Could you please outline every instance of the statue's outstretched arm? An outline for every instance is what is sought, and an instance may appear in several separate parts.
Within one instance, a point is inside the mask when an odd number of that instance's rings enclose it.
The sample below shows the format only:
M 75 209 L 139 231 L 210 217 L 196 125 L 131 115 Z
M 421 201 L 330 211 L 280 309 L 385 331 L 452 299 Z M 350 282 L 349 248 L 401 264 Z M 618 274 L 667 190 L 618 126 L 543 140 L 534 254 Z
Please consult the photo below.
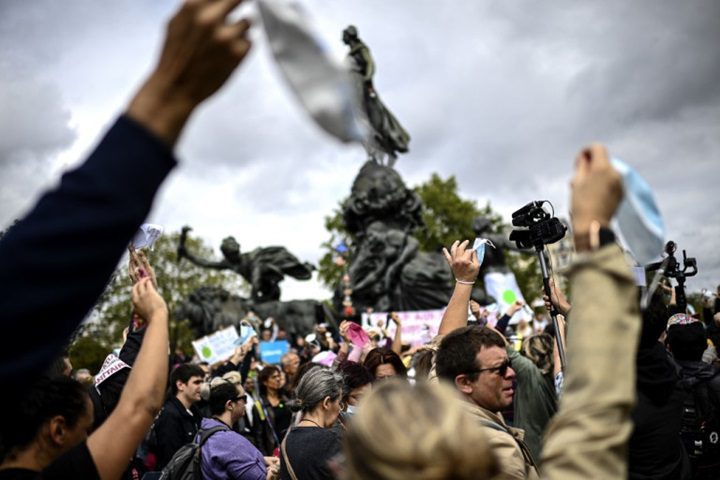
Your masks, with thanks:
M 212 261 L 200 258 L 191 253 L 186 246 L 186 242 L 187 232 L 192 229 L 189 227 L 183 227 L 178 245 L 177 252 L 178 260 L 185 258 L 192 263 L 201 267 L 208 268 L 218 269 L 220 270 L 230 268 L 230 266 L 225 260 L 217 261 Z

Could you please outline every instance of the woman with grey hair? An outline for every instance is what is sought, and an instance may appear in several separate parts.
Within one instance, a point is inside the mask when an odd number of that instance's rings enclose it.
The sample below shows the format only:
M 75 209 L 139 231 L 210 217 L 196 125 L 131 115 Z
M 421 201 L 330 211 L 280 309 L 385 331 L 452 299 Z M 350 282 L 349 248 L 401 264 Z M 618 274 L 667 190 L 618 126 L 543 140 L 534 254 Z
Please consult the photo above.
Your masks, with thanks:
M 332 428 L 342 410 L 343 376 L 329 369 L 320 367 L 311 370 L 303 376 L 296 390 L 297 402 L 295 407 L 300 411 L 299 421 L 289 432 L 281 444 L 281 459 L 280 480 L 317 480 L 334 478 L 328 466 L 329 460 L 341 451 L 341 440 Z

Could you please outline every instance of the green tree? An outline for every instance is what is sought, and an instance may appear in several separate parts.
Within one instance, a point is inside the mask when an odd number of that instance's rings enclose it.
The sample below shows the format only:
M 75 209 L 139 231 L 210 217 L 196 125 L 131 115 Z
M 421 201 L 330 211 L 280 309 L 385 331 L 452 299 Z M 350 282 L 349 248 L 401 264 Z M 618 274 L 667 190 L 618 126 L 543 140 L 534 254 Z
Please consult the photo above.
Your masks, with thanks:
M 488 203 L 480 208 L 475 200 L 462 198 L 457 191 L 457 181 L 453 175 L 445 179 L 434 173 L 429 180 L 416 187 L 415 191 L 421 198 L 423 205 L 421 214 L 424 225 L 415 231 L 414 235 L 418 240 L 422 251 L 436 252 L 450 245 L 457 239 L 474 239 L 472 225 L 474 218 L 481 215 L 490 218 L 493 232 L 507 232 L 511 228 Z M 341 277 L 343 269 L 334 262 L 334 246 L 343 239 L 351 249 L 354 239 L 345 228 L 342 217 L 343 200 L 325 219 L 325 226 L 331 237 L 321 245 L 325 252 L 319 263 L 319 278 L 328 288 L 335 288 Z M 511 270 L 515 273 L 520 289 L 530 300 L 538 295 L 542 285 L 538 262 L 534 256 L 506 251 L 506 261 Z
M 178 262 L 176 250 L 180 233 L 176 232 L 162 237 L 156 242 L 153 249 L 145 252 L 156 274 L 160 292 L 167 303 L 170 313 L 170 336 L 172 348 L 179 347 L 189 353 L 192 349 L 191 342 L 195 338 L 186 320 L 172 317 L 175 309 L 191 292 L 203 285 L 220 286 L 236 294 L 240 290 L 246 294 L 247 286 L 240 276 L 231 272 L 201 268 L 185 260 Z M 132 310 L 131 297 L 131 282 L 128 275 L 127 265 L 122 265 L 117 269 L 95 307 L 88 322 L 82 326 L 70 348 L 71 360 L 76 367 L 88 367 L 101 364 L 107 353 L 122 343 L 122 331 L 127 327 Z M 198 238 L 188 235 L 187 244 L 189 250 L 203 258 L 213 258 L 213 251 Z

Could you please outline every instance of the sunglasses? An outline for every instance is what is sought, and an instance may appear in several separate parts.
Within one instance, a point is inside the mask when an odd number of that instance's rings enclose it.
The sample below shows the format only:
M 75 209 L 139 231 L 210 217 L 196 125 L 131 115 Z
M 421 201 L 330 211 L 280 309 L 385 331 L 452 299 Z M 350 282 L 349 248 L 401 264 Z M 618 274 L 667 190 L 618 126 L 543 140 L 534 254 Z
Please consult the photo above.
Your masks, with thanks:
M 477 369 L 466 372 L 464 373 L 468 374 L 477 373 L 481 373 L 485 371 L 494 372 L 498 374 L 499 376 L 504 377 L 506 376 L 508 368 L 512 367 L 510 359 L 508 358 L 501 364 L 499 366 L 487 368 Z
M 248 398 L 246 393 L 242 395 L 240 395 L 232 399 L 235 403 L 236 402 L 241 400 L 247 403 Z

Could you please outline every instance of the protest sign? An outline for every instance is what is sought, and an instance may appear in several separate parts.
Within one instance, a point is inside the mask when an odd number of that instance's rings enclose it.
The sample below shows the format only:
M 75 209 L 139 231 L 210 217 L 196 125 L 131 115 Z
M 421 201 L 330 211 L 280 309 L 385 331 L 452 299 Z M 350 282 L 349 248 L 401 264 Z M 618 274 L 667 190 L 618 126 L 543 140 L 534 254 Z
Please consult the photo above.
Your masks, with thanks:
M 441 310 L 412 311 L 404 312 L 397 312 L 402 325 L 402 342 L 413 346 L 422 345 L 429 342 L 437 335 L 439 327 L 445 309 Z M 390 338 L 394 337 L 396 325 L 391 320 L 387 326 L 387 313 L 381 312 L 362 315 L 362 323 L 365 328 L 381 328 L 386 329 Z
M 498 306 L 498 318 L 508 310 L 509 306 L 517 300 L 525 302 L 523 295 L 519 288 L 515 277 L 513 273 L 492 272 L 484 276 L 485 289 L 488 295 L 495 298 Z M 510 322 L 511 326 L 517 323 L 522 319 L 529 321 L 532 320 L 532 314 L 525 309 L 521 309 L 515 314 Z
M 233 354 L 236 347 L 235 341 L 240 337 L 234 325 L 226 328 L 192 342 L 194 349 L 201 360 L 212 364 L 218 361 L 225 360 Z
M 279 364 L 283 355 L 289 351 L 289 345 L 287 341 L 282 340 L 280 341 L 262 341 L 259 343 L 260 355 L 262 361 L 266 363 L 275 364 Z

